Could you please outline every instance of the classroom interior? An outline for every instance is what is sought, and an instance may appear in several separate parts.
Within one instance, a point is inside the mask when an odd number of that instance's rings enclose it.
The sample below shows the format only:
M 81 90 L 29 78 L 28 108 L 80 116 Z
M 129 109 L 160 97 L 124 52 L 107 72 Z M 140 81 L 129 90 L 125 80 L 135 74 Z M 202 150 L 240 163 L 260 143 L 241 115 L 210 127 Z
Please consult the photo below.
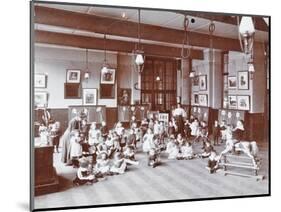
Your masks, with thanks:
M 32 20 L 32 50 L 33 61 L 31 78 L 34 82 L 33 86 L 32 119 L 34 175 L 33 189 L 35 209 L 79 206 L 151 202 L 259 195 L 269 194 L 269 158 L 270 142 L 269 138 L 270 98 L 270 68 L 269 17 L 183 11 L 120 7 L 50 3 L 33 3 L 31 8 Z M 124 174 L 103 177 L 93 184 L 77 186 L 73 182 L 77 174 L 77 167 L 66 165 L 62 160 L 64 145 L 61 139 L 69 128 L 71 120 L 83 113 L 86 124 L 90 129 L 94 121 L 99 129 L 104 121 L 109 130 L 114 130 L 118 122 L 124 127 L 124 132 L 129 133 L 133 116 L 137 127 L 140 132 L 144 119 L 159 120 L 167 130 L 178 106 L 183 112 L 183 121 L 195 119 L 206 124 L 208 133 L 207 139 L 218 154 L 225 149 L 226 143 L 214 146 L 214 122 L 235 128 L 238 121 L 242 120 L 245 131 L 244 140 L 249 143 L 255 142 L 259 150 L 258 154 L 259 162 L 258 168 L 250 165 L 247 156 L 242 152 L 238 154 L 227 153 L 235 159 L 234 165 L 225 166 L 226 161 L 222 161 L 217 172 L 210 174 L 206 169 L 208 158 L 199 157 L 202 152 L 202 140 L 196 141 L 194 135 L 188 137 L 183 129 L 183 137 L 191 143 L 195 157 L 190 160 L 169 159 L 165 150 L 158 154 L 162 163 L 155 168 L 147 165 L 147 155 L 143 150 L 143 139 L 145 132 L 136 141 L 134 152 L 138 165 L 129 165 Z M 59 122 L 60 136 L 56 149 L 51 141 L 51 126 Z M 170 136 L 165 130 L 164 143 L 168 142 Z

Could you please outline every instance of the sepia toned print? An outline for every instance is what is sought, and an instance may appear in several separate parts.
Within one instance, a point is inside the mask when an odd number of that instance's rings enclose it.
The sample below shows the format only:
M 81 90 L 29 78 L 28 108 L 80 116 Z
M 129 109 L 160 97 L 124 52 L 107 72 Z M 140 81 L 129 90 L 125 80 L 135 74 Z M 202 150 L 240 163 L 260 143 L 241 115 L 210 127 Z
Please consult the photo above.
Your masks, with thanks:
M 270 141 L 269 136 L 270 92 L 267 78 L 270 74 L 269 39 L 270 28 L 269 23 L 270 17 L 253 15 L 213 13 L 190 11 L 186 7 L 181 10 L 173 10 L 80 4 L 32 2 L 31 13 L 31 47 L 32 53 L 31 88 L 32 93 L 31 116 L 31 209 L 40 210 L 111 206 L 134 204 L 156 203 L 264 196 L 270 195 Z

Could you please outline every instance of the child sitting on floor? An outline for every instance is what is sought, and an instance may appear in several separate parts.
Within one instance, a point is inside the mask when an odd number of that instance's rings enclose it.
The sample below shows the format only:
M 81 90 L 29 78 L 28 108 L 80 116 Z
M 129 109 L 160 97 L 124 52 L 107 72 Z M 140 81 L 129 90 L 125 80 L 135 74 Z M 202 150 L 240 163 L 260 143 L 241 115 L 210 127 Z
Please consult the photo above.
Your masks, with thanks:
M 129 159 L 124 158 L 122 154 L 119 152 L 118 152 L 114 154 L 114 157 L 112 166 L 110 168 L 110 172 L 114 174 L 123 174 L 125 171 L 127 167 L 127 164 L 134 165 L 138 165 L 139 163 L 138 161 L 134 161 Z
M 124 134 L 124 127 L 123 127 L 121 122 L 117 122 L 115 129 L 115 131 L 119 137 L 122 137 Z
M 160 165 L 161 161 L 160 160 L 160 156 L 154 148 L 151 148 L 148 153 L 148 166 L 152 166 L 154 168 L 159 165 Z
M 134 148 L 131 146 L 127 146 L 124 151 L 123 154 L 124 154 L 124 158 L 134 161 L 136 161 L 135 156 Z
M 145 117 L 141 122 L 140 131 L 141 129 L 141 136 L 142 138 L 145 134 L 148 128 L 148 121 Z
M 215 173 L 218 168 L 219 157 L 213 149 L 210 153 L 210 154 L 208 162 L 206 169 L 208 170 L 210 174 Z
M 142 145 L 143 152 L 148 153 L 151 148 L 155 148 L 155 145 L 153 140 L 153 136 L 154 136 L 151 129 L 149 128 L 143 138 L 143 147 Z
M 185 142 L 181 147 L 180 149 L 181 153 L 179 158 L 177 159 L 181 159 L 190 160 L 196 157 L 196 156 L 193 151 L 193 148 L 190 142 Z
M 136 136 L 134 130 L 135 129 L 129 129 L 129 135 L 127 137 L 127 146 L 130 146 L 134 148 L 135 150 L 136 148 Z
M 107 175 L 110 175 L 110 166 L 107 152 L 103 151 L 104 152 L 100 152 L 100 154 L 98 156 L 97 162 L 95 168 L 95 172 L 97 177 L 103 177 Z
M 101 124 L 100 133 L 101 131 L 101 135 L 104 139 L 105 138 L 107 137 L 109 132 L 106 122 L 102 121 Z
M 179 148 L 176 142 L 172 140 L 167 144 L 166 154 L 167 152 L 168 154 L 168 159 L 173 160 L 173 159 L 177 159 L 179 155 Z
M 180 132 L 177 136 L 176 143 L 180 148 L 184 143 L 185 141 L 182 136 Z
M 154 122 L 153 118 L 150 118 L 148 125 L 148 129 L 149 127 L 152 131 L 154 128 Z
M 214 149 L 210 142 L 208 140 L 205 144 L 203 151 L 203 152 L 200 156 L 201 158 L 205 158 L 209 157 L 211 153 Z
M 174 124 L 172 121 L 169 121 L 168 128 L 168 134 L 169 138 L 171 135 L 175 135 L 176 132 Z
M 76 177 L 73 181 L 74 185 L 79 185 L 90 184 L 90 185 L 98 181 L 97 180 L 95 177 L 95 175 L 91 174 L 91 171 L 89 169 L 89 162 L 85 159 L 84 159 L 80 161 L 80 166 L 77 171 Z

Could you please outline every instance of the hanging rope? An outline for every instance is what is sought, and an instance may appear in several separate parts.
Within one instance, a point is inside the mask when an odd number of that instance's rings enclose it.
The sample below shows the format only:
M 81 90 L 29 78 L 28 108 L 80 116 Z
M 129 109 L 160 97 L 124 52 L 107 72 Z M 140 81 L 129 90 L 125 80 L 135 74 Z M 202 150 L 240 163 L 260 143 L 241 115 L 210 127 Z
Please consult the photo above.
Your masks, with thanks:
M 211 19 L 211 22 L 209 26 L 209 30 L 210 42 L 210 48 L 211 52 L 210 57 L 210 59 L 213 63 L 213 34 L 215 30 L 215 25 Z
M 106 63 L 106 34 L 104 34 L 104 63 Z
M 190 54 L 190 52 L 189 48 L 186 48 L 186 46 L 188 46 L 189 41 L 188 32 L 189 20 L 186 14 L 184 18 L 184 24 L 183 22 L 184 28 L 184 36 L 183 43 L 182 47 L 181 56 L 182 59 L 186 59 L 189 58 Z

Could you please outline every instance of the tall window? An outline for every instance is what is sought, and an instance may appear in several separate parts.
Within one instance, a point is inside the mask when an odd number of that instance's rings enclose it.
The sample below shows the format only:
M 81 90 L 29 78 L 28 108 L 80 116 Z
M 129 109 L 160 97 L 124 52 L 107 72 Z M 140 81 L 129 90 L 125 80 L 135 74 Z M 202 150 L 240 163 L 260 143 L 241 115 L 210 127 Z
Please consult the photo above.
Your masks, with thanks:
M 176 103 L 176 82 L 177 78 L 176 74 L 177 64 L 176 60 L 172 59 L 158 58 L 150 57 L 145 59 L 145 64 L 144 69 L 142 73 L 141 92 L 141 100 L 142 104 L 151 104 L 151 110 L 170 110 Z

